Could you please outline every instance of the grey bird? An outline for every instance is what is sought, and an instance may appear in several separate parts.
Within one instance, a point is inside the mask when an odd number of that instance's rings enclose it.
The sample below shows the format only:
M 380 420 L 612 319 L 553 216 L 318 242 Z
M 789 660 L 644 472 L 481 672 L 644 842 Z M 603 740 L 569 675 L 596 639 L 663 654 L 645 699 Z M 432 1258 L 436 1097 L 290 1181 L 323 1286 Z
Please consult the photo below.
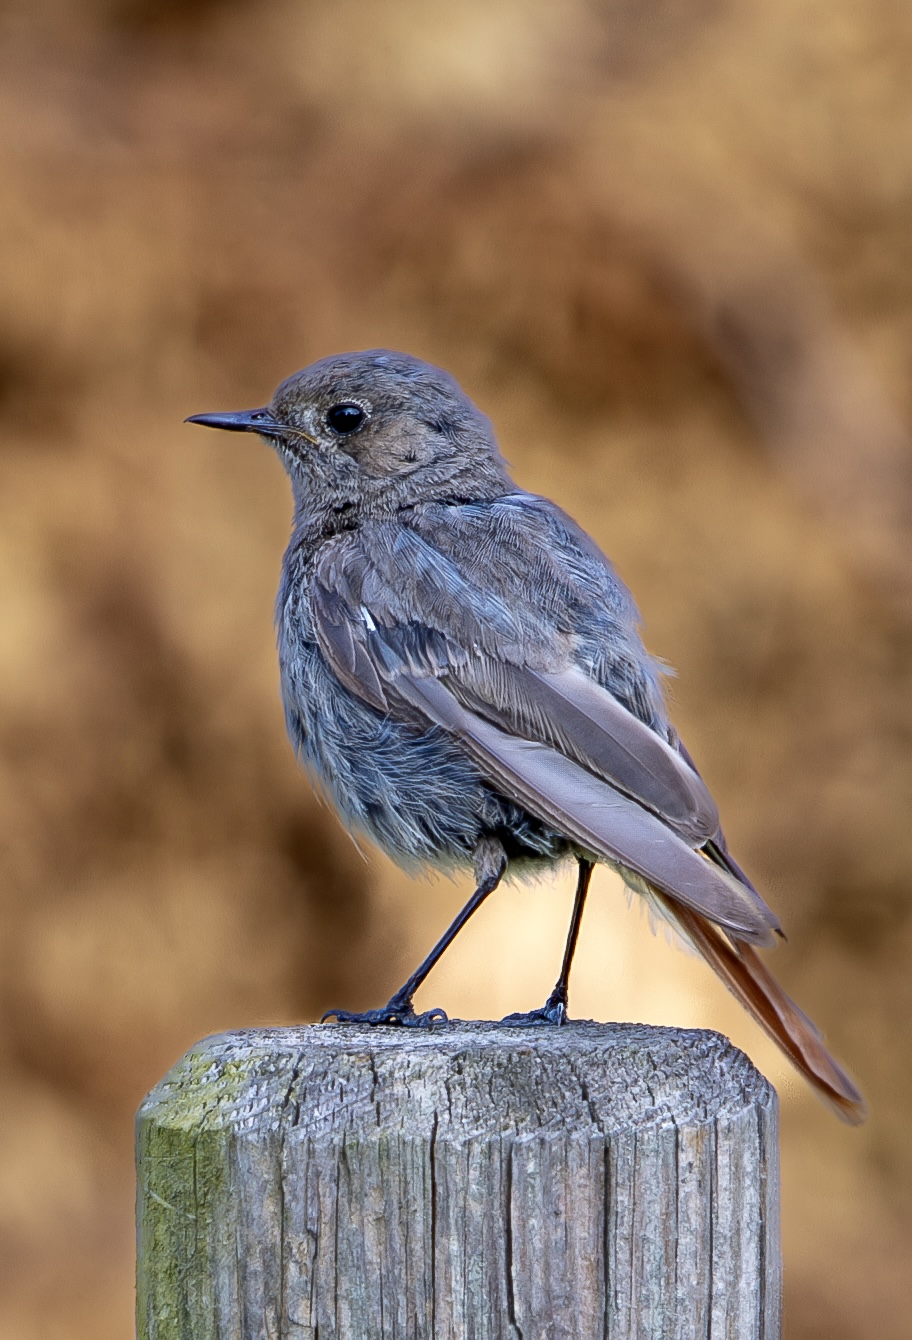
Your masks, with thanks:
M 384 1008 L 361 1013 L 330 1011 L 338 1021 L 427 1026 L 446 1017 L 440 1009 L 415 1014 L 412 995 L 468 919 L 508 872 L 576 861 L 578 887 L 562 966 L 555 989 L 541 1009 L 504 1022 L 563 1023 L 567 1018 L 568 980 L 591 872 L 597 861 L 609 865 L 693 946 L 837 1113 L 852 1123 L 864 1115 L 862 1095 L 826 1049 L 820 1033 L 774 981 L 756 950 L 774 944 L 780 923 L 728 851 L 715 803 L 666 715 L 659 665 L 643 647 L 633 599 L 595 543 L 554 503 L 513 484 L 488 421 L 447 373 L 405 353 L 373 350 L 328 357 L 287 378 L 263 409 L 191 416 L 189 423 L 259 434 L 275 449 L 291 480 L 294 502 L 293 532 L 284 559 L 276 610 L 282 693 L 289 736 L 310 774 L 352 831 L 368 835 L 401 867 L 474 868 L 476 892 L 439 942 Z

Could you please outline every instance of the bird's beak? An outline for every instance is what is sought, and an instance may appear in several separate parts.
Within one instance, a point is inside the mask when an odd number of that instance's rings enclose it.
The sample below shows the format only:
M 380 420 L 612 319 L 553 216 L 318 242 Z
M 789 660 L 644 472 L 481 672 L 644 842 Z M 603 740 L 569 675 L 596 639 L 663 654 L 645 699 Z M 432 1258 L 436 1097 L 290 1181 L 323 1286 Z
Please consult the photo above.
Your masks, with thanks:
M 282 431 L 287 431 L 275 419 L 268 408 L 260 408 L 255 410 L 194 415 L 187 418 L 185 422 L 198 424 L 213 428 L 239 432 L 256 432 L 267 436 L 274 435 L 278 436 Z

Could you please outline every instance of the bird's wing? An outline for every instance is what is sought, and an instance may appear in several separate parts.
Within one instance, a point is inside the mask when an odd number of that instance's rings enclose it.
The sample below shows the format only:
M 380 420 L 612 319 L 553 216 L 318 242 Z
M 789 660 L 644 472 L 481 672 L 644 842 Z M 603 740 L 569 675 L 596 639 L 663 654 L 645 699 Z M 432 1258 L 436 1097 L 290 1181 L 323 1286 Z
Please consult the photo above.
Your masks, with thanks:
M 756 893 L 693 849 L 718 831 L 718 817 L 706 788 L 680 755 L 575 666 L 558 638 L 548 638 L 488 592 L 479 594 L 440 553 L 430 552 L 424 541 L 396 526 L 378 547 L 353 534 L 328 545 L 314 575 L 313 598 L 316 628 L 322 651 L 343 683 L 378 710 L 440 727 L 456 738 L 495 788 L 587 850 L 629 868 L 670 898 L 749 942 L 770 944 L 779 922 Z

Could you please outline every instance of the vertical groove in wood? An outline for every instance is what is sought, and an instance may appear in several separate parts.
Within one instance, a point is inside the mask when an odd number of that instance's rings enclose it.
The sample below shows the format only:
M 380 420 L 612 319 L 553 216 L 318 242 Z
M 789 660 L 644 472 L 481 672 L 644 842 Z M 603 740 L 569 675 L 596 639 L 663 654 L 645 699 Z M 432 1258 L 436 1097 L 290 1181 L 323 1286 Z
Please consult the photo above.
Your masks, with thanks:
M 151 1093 L 138 1114 L 138 1323 L 141 1340 L 715 1340 L 778 1340 L 780 1324 L 777 1113 L 776 1094 L 743 1056 L 715 1033 L 579 1023 L 559 1030 L 454 1024 L 429 1032 L 330 1026 L 229 1034 L 200 1043 Z

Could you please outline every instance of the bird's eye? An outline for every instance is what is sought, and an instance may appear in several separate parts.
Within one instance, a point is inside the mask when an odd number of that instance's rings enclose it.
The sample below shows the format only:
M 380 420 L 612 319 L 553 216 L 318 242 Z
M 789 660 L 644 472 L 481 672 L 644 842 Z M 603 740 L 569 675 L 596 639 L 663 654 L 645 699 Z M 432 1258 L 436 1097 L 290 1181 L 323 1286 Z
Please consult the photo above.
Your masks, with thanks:
M 326 420 L 329 426 L 336 434 L 343 435 L 349 434 L 360 428 L 365 421 L 367 416 L 363 408 L 356 403 L 341 403 L 330 408 L 327 413 Z

